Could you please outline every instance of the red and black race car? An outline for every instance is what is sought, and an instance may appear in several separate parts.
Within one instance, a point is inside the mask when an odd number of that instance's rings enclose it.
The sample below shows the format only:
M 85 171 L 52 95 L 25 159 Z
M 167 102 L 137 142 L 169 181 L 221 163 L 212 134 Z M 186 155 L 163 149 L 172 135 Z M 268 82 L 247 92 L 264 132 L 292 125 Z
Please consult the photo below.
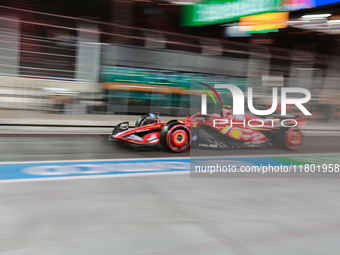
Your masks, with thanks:
M 151 113 L 143 115 L 136 121 L 135 128 L 129 129 L 129 122 L 122 122 L 114 128 L 108 140 L 119 142 L 134 147 L 142 148 L 153 147 L 166 148 L 174 152 L 182 152 L 186 150 L 191 146 L 196 147 L 223 149 L 248 148 L 266 148 L 272 146 L 276 146 L 290 150 L 297 150 L 301 148 L 305 138 L 299 127 L 304 126 L 306 122 L 292 119 L 286 121 L 286 127 L 277 125 L 282 121 L 273 121 L 275 117 L 271 119 L 262 119 L 258 117 L 246 114 L 241 116 L 234 116 L 233 111 L 228 109 L 223 108 L 221 114 L 207 114 L 205 115 L 198 113 L 181 120 L 172 120 L 165 123 L 160 121 L 155 115 Z

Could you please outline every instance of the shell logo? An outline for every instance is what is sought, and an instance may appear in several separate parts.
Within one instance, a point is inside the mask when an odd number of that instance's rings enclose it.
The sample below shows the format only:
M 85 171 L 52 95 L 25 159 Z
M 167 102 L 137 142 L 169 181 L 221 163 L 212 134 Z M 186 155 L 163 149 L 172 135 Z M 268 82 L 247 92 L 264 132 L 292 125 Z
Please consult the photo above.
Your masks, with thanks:
M 240 138 L 241 134 L 242 134 L 240 129 L 233 129 L 231 132 L 231 137 L 236 139 Z

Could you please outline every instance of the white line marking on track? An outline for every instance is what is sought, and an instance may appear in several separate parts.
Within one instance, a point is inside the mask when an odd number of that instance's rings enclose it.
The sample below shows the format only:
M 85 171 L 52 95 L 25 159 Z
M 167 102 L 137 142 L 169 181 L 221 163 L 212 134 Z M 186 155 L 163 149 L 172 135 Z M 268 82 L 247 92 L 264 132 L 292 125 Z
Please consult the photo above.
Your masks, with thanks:
M 181 171 L 161 172 L 142 173 L 124 174 L 97 175 L 91 176 L 81 176 L 61 177 L 40 178 L 15 179 L 4 180 L 0 180 L 0 184 L 13 183 L 35 182 L 46 181 L 55 181 L 72 180 L 93 179 L 115 178 L 130 177 L 154 176 L 155 175 L 169 175 L 184 174 L 188 174 L 191 172 L 188 170 Z
M 99 159 L 77 160 L 64 160 L 42 161 L 16 161 L 4 162 L 0 162 L 0 165 L 5 164 L 20 164 L 41 163 L 58 163 L 63 162 L 67 163 L 72 162 L 94 162 L 117 161 L 139 161 L 162 160 L 176 160 L 199 159 L 204 159 L 227 158 L 225 159 L 234 158 L 246 158 L 273 157 L 280 157 L 303 156 L 318 156 L 329 155 L 333 156 L 340 155 L 340 152 L 335 152 L 337 153 L 332 152 L 334 153 L 305 153 L 283 154 L 275 154 L 253 155 L 236 155 L 222 156 L 224 155 L 216 156 L 207 156 L 177 157 L 162 157 L 156 158 L 158 157 L 152 158 L 132 158 L 110 159 Z
M 22 161 L 12 162 L 14 161 L 8 162 L 0 162 L 0 166 L 2 164 L 20 164 L 39 163 L 57 163 L 64 162 L 68 163 L 75 162 L 96 162 L 115 161 L 139 161 L 158 160 L 171 160 L 186 159 L 190 159 L 190 157 L 162 157 L 158 158 L 131 158 L 111 159 L 98 159 L 78 160 L 63 160 L 43 161 Z
M 80 162 L 102 162 L 109 161 L 113 162 L 118 161 L 153 161 L 179 160 L 202 159 L 216 159 L 223 158 L 227 159 L 242 158 L 251 158 L 280 157 L 303 156 L 308 156 L 312 157 L 315 156 L 332 155 L 336 156 L 340 155 L 340 153 L 305 153 L 299 154 L 296 153 L 292 154 L 277 154 L 255 155 L 244 155 L 230 156 L 196 157 L 171 157 L 149 158 L 136 158 L 114 159 L 106 159 L 84 160 L 67 160 L 45 161 L 36 161 L 14 162 L 0 162 L 0 165 L 11 164 L 26 164 L 49 163 L 56 163 L 61 162 L 65 163 Z M 131 173 L 127 174 L 109 174 L 97 175 L 75 176 L 51 177 L 36 178 L 12 179 L 0 180 L 0 184 L 11 183 L 33 182 L 40 181 L 51 181 L 70 180 L 93 179 L 111 178 L 126 177 L 134 177 L 149 176 L 160 175 L 183 174 L 189 174 L 189 169 L 187 170 L 156 172 Z

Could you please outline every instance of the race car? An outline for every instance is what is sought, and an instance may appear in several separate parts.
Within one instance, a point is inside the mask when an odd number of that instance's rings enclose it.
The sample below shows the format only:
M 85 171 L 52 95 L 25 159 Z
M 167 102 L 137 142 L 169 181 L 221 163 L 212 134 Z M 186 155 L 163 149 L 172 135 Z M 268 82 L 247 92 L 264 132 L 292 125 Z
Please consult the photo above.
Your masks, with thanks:
M 247 114 L 240 116 L 234 115 L 232 110 L 228 109 L 222 108 L 221 114 L 205 114 L 197 113 L 184 119 L 161 122 L 155 114 L 151 113 L 143 115 L 137 119 L 134 128 L 129 128 L 129 122 L 122 122 L 115 127 L 110 135 L 109 140 L 122 143 L 129 146 L 139 148 L 165 148 L 173 152 L 182 152 L 186 150 L 190 147 L 196 147 L 220 149 L 253 148 L 267 148 L 272 146 L 276 146 L 290 150 L 297 150 L 301 148 L 305 140 L 305 136 L 299 127 L 304 126 L 307 122 L 293 119 L 286 120 L 285 126 L 280 126 L 283 122 L 274 116 L 267 119 L 263 119 L 259 117 Z M 241 125 L 247 123 L 249 125 Z

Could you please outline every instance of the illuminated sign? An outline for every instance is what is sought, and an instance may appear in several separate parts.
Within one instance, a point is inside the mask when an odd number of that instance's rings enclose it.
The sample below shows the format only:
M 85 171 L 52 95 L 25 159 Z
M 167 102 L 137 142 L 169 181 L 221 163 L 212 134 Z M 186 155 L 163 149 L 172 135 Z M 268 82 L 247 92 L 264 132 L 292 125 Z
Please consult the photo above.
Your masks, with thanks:
M 240 19 L 240 30 L 243 31 L 251 31 L 266 30 L 277 29 L 286 28 L 287 26 L 287 21 L 289 17 L 289 12 L 277 12 L 275 13 L 268 13 L 250 16 L 242 17 Z
M 264 13 L 280 11 L 291 11 L 316 7 L 340 2 L 340 0 L 211 0 L 206 1 L 195 4 L 183 6 L 182 21 L 182 26 L 196 26 L 216 24 L 236 20 L 244 16 L 247 16 Z
M 340 2 L 340 0 L 314 0 L 315 4 L 315 6 L 319 6 L 331 4 L 338 3 Z
M 281 0 L 242 0 L 234 1 L 231 0 L 227 1 L 207 1 L 192 5 L 188 5 L 183 7 L 183 16 L 182 25 L 187 26 L 196 26 L 214 24 L 221 23 L 237 19 L 241 17 L 256 14 L 276 11 L 279 7 L 281 3 Z
M 283 0 L 282 5 L 279 9 L 279 11 L 291 11 L 303 9 L 307 9 L 310 8 L 315 7 L 315 5 L 314 0 Z

